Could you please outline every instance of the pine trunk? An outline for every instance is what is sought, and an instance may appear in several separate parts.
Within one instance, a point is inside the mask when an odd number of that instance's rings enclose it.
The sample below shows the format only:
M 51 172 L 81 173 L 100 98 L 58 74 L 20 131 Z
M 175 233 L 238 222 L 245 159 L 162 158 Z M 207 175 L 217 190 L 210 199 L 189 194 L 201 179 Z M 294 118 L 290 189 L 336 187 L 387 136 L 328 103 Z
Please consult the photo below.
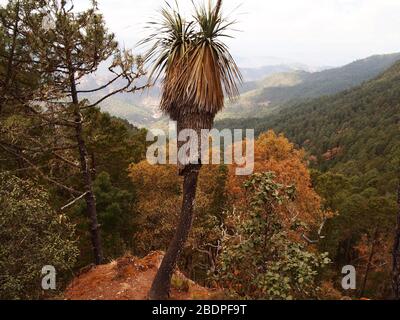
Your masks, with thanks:
M 71 71 L 70 75 L 71 93 L 74 111 L 75 123 L 75 135 L 79 151 L 81 172 L 86 194 L 85 198 L 90 228 L 90 232 L 95 264 L 99 265 L 103 263 L 103 256 L 100 232 L 100 226 L 98 223 L 97 215 L 96 200 L 93 189 L 93 184 L 87 149 L 83 134 L 82 118 L 79 107 L 79 101 L 77 93 L 75 79 Z
M 180 220 L 174 237 L 169 247 L 158 271 L 151 287 L 149 295 L 149 299 L 154 300 L 165 300 L 169 298 L 171 282 L 171 279 L 180 255 L 188 238 L 193 222 L 193 214 L 198 178 L 201 165 L 190 165 L 184 174 L 183 195 L 183 200 Z
M 76 120 L 77 124 L 75 129 L 76 133 L 76 137 L 78 144 L 80 158 L 81 172 L 84 182 L 86 195 L 85 198 L 90 227 L 90 233 L 94 256 L 95 264 L 98 265 L 102 264 L 103 260 L 103 256 L 102 249 L 100 233 L 100 227 L 98 223 L 97 214 L 96 201 L 93 189 L 93 183 L 88 159 L 88 155 L 86 146 L 85 142 L 83 138 L 82 131 L 81 117 L 80 117 L 79 112 L 76 116 Z

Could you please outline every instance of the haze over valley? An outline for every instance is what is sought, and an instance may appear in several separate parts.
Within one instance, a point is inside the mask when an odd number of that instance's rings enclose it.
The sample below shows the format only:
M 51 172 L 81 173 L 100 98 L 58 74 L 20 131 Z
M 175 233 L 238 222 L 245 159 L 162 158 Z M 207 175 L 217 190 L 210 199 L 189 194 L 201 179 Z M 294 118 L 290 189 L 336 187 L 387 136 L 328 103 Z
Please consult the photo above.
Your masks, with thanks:
M 344 66 L 336 68 L 311 68 L 301 64 L 281 65 L 274 65 L 255 68 L 241 68 L 244 80 L 240 89 L 240 97 L 234 101 L 227 101 L 225 109 L 218 116 L 217 120 L 262 117 L 274 112 L 281 106 L 291 102 L 334 94 L 357 86 L 378 76 L 400 59 L 400 53 L 382 55 L 376 55 L 358 60 Z M 136 94 L 118 94 L 100 105 L 102 110 L 111 114 L 127 120 L 132 124 L 140 127 L 153 128 L 165 126 L 167 119 L 159 109 L 160 93 L 160 83 L 156 83 L 154 86 Z M 81 84 L 82 88 L 88 89 L 107 82 L 106 72 L 101 70 L 97 73 L 85 79 Z M 142 79 L 140 85 L 147 81 Z M 95 99 L 95 96 L 89 97 L 89 99 Z M 119 83 L 115 83 L 116 88 Z M 108 90 L 112 90 L 111 86 Z

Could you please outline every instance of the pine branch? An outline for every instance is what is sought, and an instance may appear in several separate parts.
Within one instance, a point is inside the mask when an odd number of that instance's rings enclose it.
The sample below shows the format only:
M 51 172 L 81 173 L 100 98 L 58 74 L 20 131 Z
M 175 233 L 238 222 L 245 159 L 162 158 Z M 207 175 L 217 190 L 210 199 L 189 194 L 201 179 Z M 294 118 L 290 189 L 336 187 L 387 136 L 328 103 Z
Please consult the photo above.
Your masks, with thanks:
M 18 158 L 25 162 L 44 179 L 49 182 L 71 193 L 76 195 L 78 194 L 82 194 L 82 192 L 80 192 L 74 189 L 64 185 L 61 183 L 47 176 L 39 167 L 32 163 L 32 162 L 22 155 L 7 147 L 1 143 L 0 142 L 0 147 L 5 151 L 12 154 Z
M 106 88 L 117 80 L 122 77 L 122 74 L 118 75 L 118 76 L 111 80 L 106 84 L 102 86 L 95 89 L 87 90 L 78 90 L 77 92 L 78 94 L 83 93 L 91 93 L 96 92 L 102 90 Z
M 63 206 L 60 210 L 61 211 L 63 211 L 71 206 L 75 203 L 80 200 L 88 194 L 88 192 L 86 192 L 84 193 L 67 204 Z

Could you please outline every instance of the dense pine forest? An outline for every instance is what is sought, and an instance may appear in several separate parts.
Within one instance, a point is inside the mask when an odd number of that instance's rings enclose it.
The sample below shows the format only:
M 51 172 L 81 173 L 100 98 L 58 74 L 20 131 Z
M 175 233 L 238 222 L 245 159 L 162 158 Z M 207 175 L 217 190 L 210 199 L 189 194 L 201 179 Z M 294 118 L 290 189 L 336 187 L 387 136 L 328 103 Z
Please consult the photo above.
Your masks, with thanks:
M 239 68 L 222 40 L 230 31 L 230 21 L 222 16 L 223 0 L 195 6 L 193 20 L 186 21 L 176 7 L 166 6 L 161 12 L 161 22 L 152 23 L 158 27 L 139 45 L 151 48 L 140 54 L 121 45 L 109 28 L 95 0 L 86 11 L 77 11 L 72 1 L 10 0 L 0 7 L 0 299 L 206 299 L 283 300 L 398 299 L 400 294 L 399 170 L 400 166 L 400 54 L 376 56 L 338 68 L 315 72 L 280 70 L 262 80 L 244 82 Z M 150 164 L 147 158 L 150 128 L 136 126 L 127 120 L 113 115 L 112 109 L 123 100 L 124 108 L 141 95 L 154 95 L 154 90 L 161 94 L 160 107 L 165 117 L 176 121 L 179 129 L 255 129 L 253 175 L 237 176 L 234 164 Z M 43 267 L 51 265 L 57 272 L 57 288 L 48 291 L 41 285 Z M 343 287 L 343 266 L 355 266 L 357 287 L 350 290 Z M 123 287 L 118 293 L 103 292 L 98 288 Z M 226 103 L 228 111 L 219 118 Z

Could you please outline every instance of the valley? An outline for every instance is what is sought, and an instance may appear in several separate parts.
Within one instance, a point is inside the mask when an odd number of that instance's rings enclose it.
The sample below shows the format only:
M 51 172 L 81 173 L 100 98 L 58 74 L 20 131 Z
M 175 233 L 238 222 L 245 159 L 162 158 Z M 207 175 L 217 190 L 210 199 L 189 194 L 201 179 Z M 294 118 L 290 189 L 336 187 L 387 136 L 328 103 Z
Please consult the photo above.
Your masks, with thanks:
M 227 101 L 226 106 L 222 113 L 218 115 L 217 120 L 230 119 L 238 119 L 267 116 L 289 102 L 320 97 L 337 93 L 357 86 L 377 76 L 388 68 L 400 58 L 399 53 L 384 55 L 379 55 L 359 60 L 339 68 L 334 68 L 321 71 L 310 72 L 308 67 L 301 65 L 283 65 L 269 66 L 251 69 L 247 68 L 241 69 L 245 80 L 240 89 L 240 97 L 233 101 Z M 134 125 L 141 127 L 154 128 L 165 127 L 168 119 L 159 111 L 158 107 L 160 96 L 160 84 L 156 83 L 153 87 L 135 95 L 118 94 L 101 105 L 102 110 L 116 116 L 127 120 Z M 92 86 L 99 75 L 87 78 L 81 86 L 86 89 Z M 92 95 L 91 100 L 97 97 Z M 142 85 L 146 80 L 141 80 Z

